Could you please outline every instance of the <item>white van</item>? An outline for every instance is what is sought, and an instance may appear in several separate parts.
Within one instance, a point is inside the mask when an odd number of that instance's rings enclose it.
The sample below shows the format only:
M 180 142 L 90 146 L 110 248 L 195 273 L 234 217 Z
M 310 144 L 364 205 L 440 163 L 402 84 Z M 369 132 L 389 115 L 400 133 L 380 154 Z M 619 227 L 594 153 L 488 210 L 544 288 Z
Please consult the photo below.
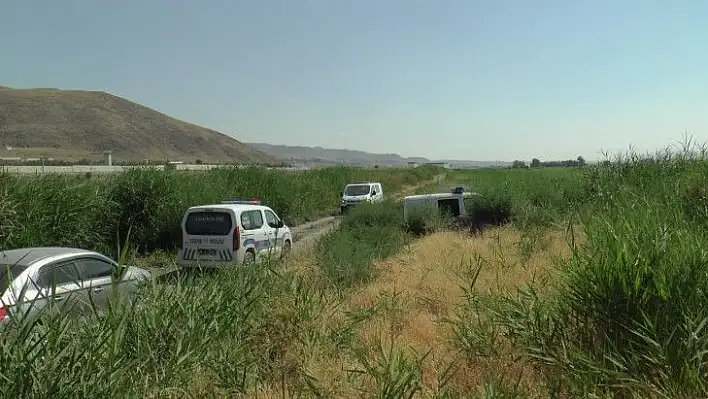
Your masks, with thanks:
M 184 266 L 219 266 L 226 263 L 246 264 L 254 262 L 270 255 L 284 257 L 290 254 L 292 246 L 292 235 L 290 230 L 270 207 L 261 205 L 259 200 L 234 200 L 211 205 L 194 206 L 187 209 L 182 221 L 182 237 L 179 252 L 179 265 Z
M 342 213 L 345 213 L 349 207 L 355 206 L 363 202 L 369 202 L 374 203 L 383 201 L 384 197 L 381 183 L 377 182 L 357 182 L 345 186 L 340 202 L 340 209 Z
M 414 195 L 404 197 L 404 220 L 408 221 L 411 214 L 417 210 L 426 211 L 432 211 L 441 214 L 444 212 L 453 217 L 466 216 L 467 214 L 465 207 L 464 200 L 480 194 L 475 193 L 465 192 L 462 187 L 457 187 L 447 193 L 438 193 Z

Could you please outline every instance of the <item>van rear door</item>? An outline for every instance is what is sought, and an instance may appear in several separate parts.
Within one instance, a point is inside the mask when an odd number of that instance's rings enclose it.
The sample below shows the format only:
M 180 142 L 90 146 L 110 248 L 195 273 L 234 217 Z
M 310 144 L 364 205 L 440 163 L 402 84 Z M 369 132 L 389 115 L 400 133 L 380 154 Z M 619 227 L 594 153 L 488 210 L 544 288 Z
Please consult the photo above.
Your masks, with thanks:
M 184 251 L 183 256 L 183 260 L 190 261 L 233 261 L 233 254 L 232 250 L 233 240 L 233 231 L 234 223 L 233 212 L 223 209 L 198 209 L 189 212 L 184 223 L 184 230 L 185 236 L 183 245 Z

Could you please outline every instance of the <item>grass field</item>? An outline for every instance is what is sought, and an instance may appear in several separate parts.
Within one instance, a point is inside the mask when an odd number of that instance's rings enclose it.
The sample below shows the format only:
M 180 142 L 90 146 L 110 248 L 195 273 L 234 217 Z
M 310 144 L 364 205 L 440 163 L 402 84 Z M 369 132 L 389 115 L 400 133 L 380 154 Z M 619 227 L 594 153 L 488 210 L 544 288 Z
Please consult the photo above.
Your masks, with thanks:
M 687 151 L 647 159 L 631 155 L 605 166 L 560 169 L 448 171 L 445 181 L 427 183 L 438 171 L 420 171 L 420 176 L 406 178 L 404 172 L 376 171 L 388 191 L 423 191 L 460 184 L 484 195 L 471 205 L 482 220 L 495 225 L 478 237 L 442 230 L 416 238 L 401 219 L 401 205 L 394 202 L 357 208 L 343 219 L 340 229 L 324 237 L 313 250 L 282 264 L 259 265 L 156 282 L 144 290 L 140 308 L 119 305 L 107 314 L 76 320 L 52 320 L 47 328 L 36 325 L 15 326 L 4 332 L 0 357 L 0 392 L 4 397 L 93 396 L 166 397 L 398 397 L 706 397 L 708 295 L 707 254 L 708 230 L 708 161 Z M 300 203 L 285 205 L 290 219 L 316 216 L 302 211 L 312 201 L 325 213 L 330 189 L 334 204 L 342 182 L 361 172 L 340 169 L 319 172 L 318 178 L 268 177 L 252 170 L 254 187 L 302 184 Z M 201 190 L 231 180 L 217 173 L 207 179 L 181 180 L 179 175 L 139 175 L 124 177 L 125 193 L 143 193 L 158 187 L 170 187 L 163 196 L 182 204 Z M 111 178 L 110 182 L 74 181 L 78 201 L 98 192 L 114 201 L 121 185 Z M 13 181 L 13 195 L 42 192 L 20 190 L 38 183 Z M 151 237 L 152 219 L 144 219 L 143 237 Z M 274 192 L 270 201 L 284 200 Z
M 0 175 L 0 248 L 6 249 L 42 245 L 77 246 L 115 253 L 119 237 L 124 237 L 130 227 L 131 239 L 141 252 L 163 249 L 170 249 L 178 236 L 180 223 L 184 212 L 189 206 L 214 203 L 235 198 L 257 198 L 272 208 L 291 226 L 326 215 L 338 208 L 342 190 L 347 183 L 358 180 L 380 181 L 387 192 L 394 192 L 404 186 L 431 179 L 440 170 L 433 168 L 419 168 L 407 170 L 383 169 L 368 170 L 349 168 L 331 168 L 308 171 L 288 172 L 258 168 L 223 169 L 200 172 L 135 169 L 124 173 L 101 176 L 71 176 L 56 174 L 29 176 Z

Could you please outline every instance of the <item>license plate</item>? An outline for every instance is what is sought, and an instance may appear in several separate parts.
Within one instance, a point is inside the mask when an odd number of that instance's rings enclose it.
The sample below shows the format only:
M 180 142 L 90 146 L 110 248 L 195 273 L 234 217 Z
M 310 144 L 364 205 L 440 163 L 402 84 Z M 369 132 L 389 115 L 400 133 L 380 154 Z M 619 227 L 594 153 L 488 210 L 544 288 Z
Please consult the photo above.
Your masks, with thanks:
M 217 253 L 216 249 L 199 249 L 197 253 L 201 256 L 215 256 Z

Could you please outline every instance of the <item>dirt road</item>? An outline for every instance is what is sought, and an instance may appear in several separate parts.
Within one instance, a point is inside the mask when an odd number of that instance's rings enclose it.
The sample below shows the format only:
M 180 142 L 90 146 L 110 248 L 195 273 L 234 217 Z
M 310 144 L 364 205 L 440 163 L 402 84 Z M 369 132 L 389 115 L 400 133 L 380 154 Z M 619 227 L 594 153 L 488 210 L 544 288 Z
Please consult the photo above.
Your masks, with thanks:
M 292 228 L 291 231 L 293 235 L 293 254 L 298 254 L 306 251 L 312 248 L 316 244 L 317 240 L 329 232 L 337 228 L 342 218 L 332 216 Z

